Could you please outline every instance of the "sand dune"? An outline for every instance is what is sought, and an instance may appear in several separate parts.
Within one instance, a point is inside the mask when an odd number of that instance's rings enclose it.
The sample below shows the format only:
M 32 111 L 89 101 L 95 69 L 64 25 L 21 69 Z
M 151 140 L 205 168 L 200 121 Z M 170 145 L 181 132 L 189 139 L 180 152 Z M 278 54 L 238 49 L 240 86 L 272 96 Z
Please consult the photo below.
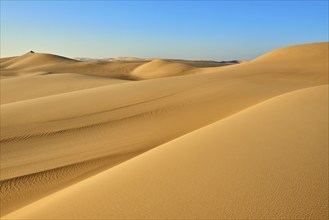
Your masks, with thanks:
M 192 67 L 185 64 L 175 63 L 172 62 L 159 59 L 155 59 L 153 60 L 140 66 L 133 70 L 132 75 L 139 79 L 141 78 L 144 79 L 163 77 L 174 76 L 189 74 L 198 71 Z
M 170 142 L 124 163 L 43 199 L 5 217 L 9 219 L 43 219 L 47 218 L 60 219 L 76 218 L 105 219 L 133 218 L 142 219 L 176 218 L 246 219 L 251 216 L 255 219 L 271 219 L 276 218 L 289 219 L 324 219 L 328 217 L 328 132 L 328 117 L 328 86 L 320 86 L 289 93 L 271 99 L 219 122 L 210 125 Z
M 37 68 L 41 66 L 48 65 L 54 65 L 54 64 L 58 65 L 62 65 L 66 63 L 73 63 L 78 61 L 76 61 L 68 58 L 50 54 L 45 54 L 39 53 L 29 52 L 23 55 L 9 60 L 1 63 L 1 68 L 12 69 L 24 69 Z
M 51 55 L 27 54 L 1 63 L 1 74 L 6 76 L 1 81 L 1 216 L 13 212 L 8 218 L 111 218 L 194 218 L 246 218 L 251 215 L 257 218 L 296 218 L 323 217 L 326 210 L 324 196 L 328 194 L 322 186 L 326 184 L 323 165 L 326 160 L 324 139 L 328 129 L 322 124 L 326 122 L 326 87 L 322 86 L 328 84 L 328 43 L 315 43 L 284 48 L 271 52 L 252 61 L 235 65 L 208 67 L 199 67 L 176 61 L 159 60 L 145 61 L 91 61 L 81 62 Z M 104 199 L 99 202 L 99 207 L 84 208 L 88 195 L 93 203 L 102 192 L 103 183 L 110 186 L 104 190 Z M 55 217 L 48 212 L 64 200 L 70 203 L 72 209 L 64 208 Z M 193 165 L 198 163 L 193 152 L 204 152 L 198 155 L 200 169 L 194 172 Z M 95 183 L 98 187 L 93 198 L 89 187 Z M 72 204 L 84 209 L 78 214 Z M 105 206 L 110 205 L 107 212 L 98 212 Z M 310 160 L 320 155 L 319 159 L 309 165 Z M 161 171 L 152 170 L 147 167 L 158 167 Z M 157 148 L 140 156 L 136 156 L 153 148 Z M 227 191 L 219 190 L 219 186 L 226 187 Z M 155 187 L 163 180 L 162 188 Z M 149 172 L 153 178 L 146 181 Z M 104 173 L 90 177 L 105 169 Z M 165 152 L 161 156 L 153 152 Z M 12 212 L 24 206 L 22 211 Z M 230 156 L 221 155 L 222 150 Z M 311 180 L 306 180 L 313 171 Z M 257 195 L 257 199 L 251 199 L 252 195 Z M 32 206 L 25 206 L 37 200 Z M 302 170 L 308 173 L 299 175 Z M 262 190 L 257 193 L 256 186 Z M 283 182 L 289 176 L 289 182 Z M 136 187 L 129 187 L 134 183 Z
M 310 44 L 296 45 L 278 49 L 261 56 L 251 61 L 254 63 L 259 62 L 277 63 L 275 62 L 285 62 L 290 65 L 294 64 L 292 62 L 296 63 L 299 60 L 305 58 L 306 54 L 309 59 L 309 60 L 313 65 L 317 64 L 328 65 L 327 60 L 328 54 L 326 53 L 328 49 L 326 51 L 325 47 L 329 47 L 327 42 L 322 42 L 324 43 L 316 43 Z M 318 56 L 320 55 L 320 52 L 322 56 Z
M 216 67 L 229 65 L 241 63 L 241 62 L 236 60 L 228 61 L 217 61 L 199 60 L 190 60 L 172 59 L 166 59 L 166 60 L 171 62 L 185 64 L 189 66 L 197 67 L 201 68 L 208 67 Z
M 83 62 L 55 55 L 50 54 L 36 53 L 32 52 L 28 52 L 28 53 L 1 63 L 1 74 L 7 76 L 11 76 L 33 74 L 38 73 L 42 74 L 63 73 L 73 73 L 93 75 L 103 76 L 101 75 L 109 76 L 113 76 L 119 78 L 126 77 L 125 74 L 128 74 L 132 69 L 136 67 L 136 62 L 120 62 L 98 61 L 89 61 Z M 137 66 L 141 64 L 140 62 L 137 62 Z
M 121 79 L 139 80 L 182 75 L 198 72 L 200 67 L 224 66 L 234 64 L 231 62 L 225 62 L 221 63 L 217 62 L 201 61 L 168 60 L 155 59 L 151 60 L 135 58 L 121 58 L 113 60 L 103 60 L 79 61 L 55 55 L 38 53 L 33 52 L 29 52 L 21 56 L 13 58 L 1 58 L 4 60 L 0 63 L 1 67 L 1 77 L 12 77 L 18 75 L 28 75 L 37 73 L 42 74 L 69 73 L 74 73 L 97 76 L 104 76 Z

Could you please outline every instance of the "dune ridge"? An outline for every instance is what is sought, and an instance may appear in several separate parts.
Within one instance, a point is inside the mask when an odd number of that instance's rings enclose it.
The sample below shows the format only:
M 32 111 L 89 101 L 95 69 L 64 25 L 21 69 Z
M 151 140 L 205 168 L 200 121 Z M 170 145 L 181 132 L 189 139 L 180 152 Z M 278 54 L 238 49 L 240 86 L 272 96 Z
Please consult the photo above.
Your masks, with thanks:
M 307 128 L 306 123 L 311 123 L 312 135 L 303 135 L 309 138 L 303 148 L 307 152 L 311 151 L 308 143 L 314 142 L 318 148 L 314 155 L 325 151 L 323 134 L 328 130 L 323 124 L 327 119 L 323 114 L 326 110 L 325 92 L 328 81 L 328 43 L 315 43 L 279 49 L 252 61 L 235 65 L 216 67 L 197 67 L 177 62 L 156 59 L 149 61 L 104 61 L 72 62 L 60 57 L 55 59 L 62 60 L 60 65 L 42 62 L 38 64 L 25 62 L 26 57 L 31 57 L 38 54 L 27 54 L 25 58 L 14 62 L 14 58 L 7 61 L 1 67 L 1 75 L 7 75 L 1 81 L 1 175 L 0 190 L 2 201 L 1 216 L 14 212 L 3 218 L 44 218 L 53 205 L 61 200 L 63 193 L 72 188 L 82 193 L 85 189 L 76 186 L 95 181 L 104 173 L 121 172 L 121 165 L 112 166 L 122 162 L 122 167 L 153 154 L 149 149 L 175 149 L 173 154 L 189 158 L 188 141 L 182 145 L 185 150 L 179 151 L 180 146 L 169 141 L 191 136 L 196 149 L 200 149 L 200 141 L 196 141 L 192 132 L 198 129 L 205 130 L 213 123 L 229 128 L 241 125 L 245 130 L 254 121 L 268 120 L 270 112 L 282 115 L 265 130 L 264 143 L 269 143 L 271 130 L 279 147 L 284 145 L 280 138 L 285 137 L 279 121 L 294 129 Z M 112 212 L 99 216 L 92 212 L 90 217 L 117 218 L 124 216 L 146 218 L 158 218 L 157 212 L 171 218 L 190 218 L 188 211 L 193 216 L 214 218 L 232 213 L 233 201 L 230 196 L 221 201 L 217 195 L 213 198 L 221 204 L 228 200 L 227 207 L 221 206 L 217 212 L 207 206 L 199 211 L 194 209 L 200 203 L 194 203 L 185 210 L 179 210 L 167 205 L 170 199 L 165 199 L 165 206 L 171 210 L 167 216 L 151 195 L 150 212 L 119 197 L 126 194 L 121 190 L 115 198 L 100 202 L 101 206 L 117 201 L 123 205 Z M 307 209 L 315 216 L 323 217 L 326 210 L 323 197 L 308 206 L 305 201 L 285 209 L 279 204 L 278 208 L 261 200 L 260 204 L 266 204 L 271 211 L 253 210 L 253 215 L 262 218 L 281 218 L 295 215 L 295 218 L 308 218 Z M 258 156 L 262 150 L 261 145 L 251 145 L 252 141 L 258 139 L 253 135 L 264 132 L 255 123 L 256 129 L 249 139 L 240 131 L 236 136 L 246 137 L 246 143 L 239 144 L 224 128 L 214 128 L 218 137 L 210 136 L 205 139 L 211 142 L 206 150 L 229 137 L 235 147 L 226 150 L 233 154 L 235 148 L 240 149 L 242 145 L 254 150 Z M 161 175 L 154 177 L 169 184 L 168 195 L 176 199 L 172 193 L 188 179 L 195 179 L 191 176 L 178 177 L 183 170 L 178 169 L 177 179 L 182 179 L 172 184 Z M 121 184 L 129 188 L 123 179 L 111 181 L 106 177 L 97 184 L 108 184 L 112 186 L 107 193 L 116 193 L 112 189 Z M 289 121 L 283 109 L 286 105 L 291 107 L 286 113 L 293 118 L 293 110 L 301 121 Z M 299 142 L 295 132 L 288 130 L 292 138 L 288 138 L 293 147 Z M 245 218 L 252 211 L 239 209 L 235 218 Z M 149 172 L 146 167 L 138 164 L 138 172 L 132 176 Z M 322 156 L 316 166 L 323 171 L 326 158 Z M 63 209 L 58 215 L 71 218 L 69 209 Z M 88 213 L 77 213 L 72 209 L 72 214 L 77 218 L 87 217 Z M 276 199 L 285 197 L 270 190 L 268 195 Z M 167 165 L 161 162 L 155 162 L 157 166 L 165 173 Z M 262 109 L 248 115 L 248 120 L 241 116 L 247 114 L 253 108 Z M 154 194 L 166 197 L 153 184 Z M 131 173 L 128 168 L 120 174 L 107 174 L 123 176 Z M 24 181 L 37 183 L 24 189 Z M 84 206 L 85 198 L 81 198 L 76 207 Z M 47 207 L 40 213 L 34 204 Z M 128 190 L 128 197 L 139 194 L 135 191 Z M 282 176 L 279 171 L 277 182 L 284 188 L 284 184 L 279 181 Z M 326 194 L 322 185 L 316 193 Z M 271 100 L 279 100 L 277 105 L 270 106 Z M 278 170 L 267 166 L 275 176 Z M 309 191 L 314 189 L 307 184 L 302 186 Z M 322 111 L 316 117 L 315 107 Z M 145 159 L 141 164 L 154 164 Z M 224 126 L 226 120 L 236 121 Z M 176 202 L 186 202 L 182 196 Z M 131 210 L 126 214 L 122 213 L 124 208 Z M 159 154 L 154 160 L 163 161 Z M 324 173 L 318 174 L 316 178 L 325 177 Z M 179 166 L 178 161 L 169 166 Z M 246 198 L 250 198 L 248 192 L 244 191 Z M 205 153 L 205 157 L 210 157 L 212 153 Z M 304 175 L 301 183 L 307 182 Z M 56 198 L 53 203 L 47 198 Z M 234 146 L 225 142 L 223 146 Z M 305 157 L 301 157 L 303 161 L 310 161 Z M 238 174 L 229 178 L 240 178 Z M 318 129 L 318 137 L 313 131 Z M 137 155 L 147 151 L 141 157 Z M 203 169 L 212 169 L 210 165 Z M 192 201 L 198 197 L 189 197 Z M 238 200 L 244 204 L 247 200 Z M 252 187 L 257 183 L 251 181 Z M 259 168 L 251 167 L 251 171 Z M 296 198 L 296 194 L 288 194 Z M 278 153 L 285 149 L 279 148 Z M 101 170 L 107 170 L 98 175 Z M 205 214 L 209 208 L 209 215 Z M 313 210 L 320 207 L 318 211 Z

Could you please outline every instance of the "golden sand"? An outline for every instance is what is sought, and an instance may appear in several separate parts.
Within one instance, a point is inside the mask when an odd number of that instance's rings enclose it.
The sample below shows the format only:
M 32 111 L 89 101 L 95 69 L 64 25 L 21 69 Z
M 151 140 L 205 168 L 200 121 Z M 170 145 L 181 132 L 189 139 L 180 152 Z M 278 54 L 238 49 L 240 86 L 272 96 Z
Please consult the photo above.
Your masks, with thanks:
M 1 59 L 1 215 L 3 219 L 147 219 L 180 219 L 195 218 L 218 219 L 328 219 L 328 43 L 315 43 L 288 47 L 276 50 L 251 61 L 233 65 L 215 66 L 204 63 L 161 59 L 144 60 L 140 59 L 107 61 L 78 61 L 50 54 L 28 53 L 21 56 Z

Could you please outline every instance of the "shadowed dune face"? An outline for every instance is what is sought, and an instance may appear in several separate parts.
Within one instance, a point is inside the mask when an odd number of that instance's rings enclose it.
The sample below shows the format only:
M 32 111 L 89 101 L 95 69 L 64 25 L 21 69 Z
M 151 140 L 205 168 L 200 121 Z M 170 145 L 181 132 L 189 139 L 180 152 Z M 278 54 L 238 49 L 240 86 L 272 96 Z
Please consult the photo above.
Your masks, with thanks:
M 328 209 L 325 205 L 327 200 L 325 165 L 327 159 L 325 138 L 328 133 L 326 111 L 327 87 L 322 85 L 328 84 L 328 43 L 316 43 L 290 47 L 271 52 L 253 61 L 234 65 L 214 67 L 198 67 L 188 63 L 164 60 L 78 61 L 47 54 L 28 53 L 22 56 L 1 61 L 1 107 L 1 215 L 12 214 L 6 217 L 14 219 L 63 218 L 245 218 L 252 215 L 256 218 L 323 218 Z M 50 213 L 57 205 L 65 206 L 55 213 Z M 153 148 L 157 149 L 139 156 L 138 155 Z M 94 202 L 98 207 L 86 205 Z M 91 177 L 102 170 L 106 172 Z M 33 205 L 25 206 L 37 200 Z

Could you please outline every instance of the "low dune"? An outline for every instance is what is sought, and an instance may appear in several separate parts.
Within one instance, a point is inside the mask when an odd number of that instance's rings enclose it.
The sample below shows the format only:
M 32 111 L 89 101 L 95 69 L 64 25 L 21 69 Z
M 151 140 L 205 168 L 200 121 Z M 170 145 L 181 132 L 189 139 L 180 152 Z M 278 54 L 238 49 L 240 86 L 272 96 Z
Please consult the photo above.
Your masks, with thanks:
M 190 74 L 197 71 L 196 69 L 192 67 L 185 64 L 177 63 L 172 62 L 159 59 L 155 59 L 153 60 L 140 66 L 133 70 L 132 75 L 137 78 L 140 79 L 147 79 L 163 77 L 174 76 Z
M 35 53 L 31 51 L 21 56 L 10 59 L 8 61 L 4 62 L 1 63 L 1 68 L 10 69 L 22 70 L 23 69 L 36 69 L 40 68 L 40 66 L 50 65 L 54 65 L 54 64 L 58 65 L 62 65 L 68 63 L 73 63 L 78 61 L 76 61 L 65 57 L 49 54 Z
M 21 219 L 152 218 L 223 218 L 252 218 L 261 219 L 292 218 L 297 219 L 326 218 L 328 189 L 324 187 L 327 183 L 327 120 L 328 43 L 314 43 L 284 48 L 271 52 L 251 61 L 234 65 L 218 66 L 207 66 L 174 60 L 76 61 L 58 56 L 33 53 L 10 59 L 1 63 L 1 98 L 1 213 L 4 219 Z M 57 205 L 56 212 L 50 213 Z

